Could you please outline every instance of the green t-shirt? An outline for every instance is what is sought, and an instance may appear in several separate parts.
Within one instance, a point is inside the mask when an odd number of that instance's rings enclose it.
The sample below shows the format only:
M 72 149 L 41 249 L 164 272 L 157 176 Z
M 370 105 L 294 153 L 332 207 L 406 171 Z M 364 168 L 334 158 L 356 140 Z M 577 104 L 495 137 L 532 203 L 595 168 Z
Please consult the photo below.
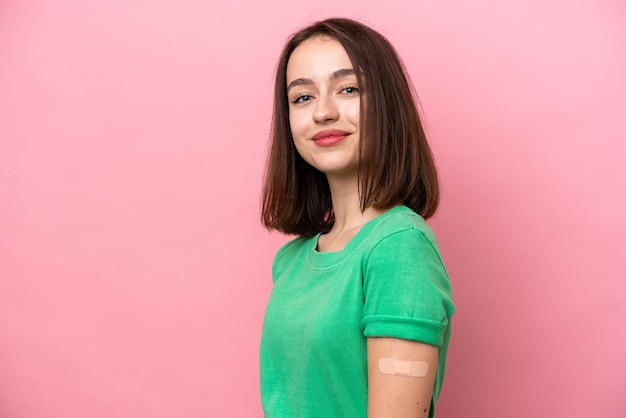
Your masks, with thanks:
M 358 418 L 367 416 L 367 337 L 392 337 L 422 342 L 439 347 L 439 357 L 429 417 L 434 416 L 434 406 L 442 387 L 450 332 L 450 319 L 454 311 L 449 279 L 441 259 L 434 234 L 421 217 L 407 207 L 398 206 L 367 222 L 342 251 L 322 253 L 316 250 L 318 237 L 293 239 L 279 250 L 273 264 L 273 287 L 264 320 L 260 362 L 262 404 L 267 418 L 326 418 L 335 417 Z

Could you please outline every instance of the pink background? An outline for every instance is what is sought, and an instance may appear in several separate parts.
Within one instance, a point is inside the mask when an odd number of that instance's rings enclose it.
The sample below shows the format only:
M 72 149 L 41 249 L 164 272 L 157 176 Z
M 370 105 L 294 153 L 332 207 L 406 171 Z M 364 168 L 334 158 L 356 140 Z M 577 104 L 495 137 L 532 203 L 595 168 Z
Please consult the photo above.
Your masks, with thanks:
M 273 69 L 286 35 L 314 20 L 336 15 L 358 18 L 383 32 L 398 48 L 418 89 L 445 192 L 440 212 L 432 222 L 452 277 L 458 307 L 446 383 L 438 409 L 440 418 L 626 417 L 626 224 L 625 219 L 626 141 L 626 7 L 623 1 L 382 1 L 344 0 L 246 2 L 111 0 L 104 2 L 72 0 L 0 1 L 0 418 L 155 417 L 259 417 L 258 350 L 264 307 L 271 288 L 270 267 L 274 252 L 287 237 L 268 233 L 259 226 L 259 197 L 271 108 Z

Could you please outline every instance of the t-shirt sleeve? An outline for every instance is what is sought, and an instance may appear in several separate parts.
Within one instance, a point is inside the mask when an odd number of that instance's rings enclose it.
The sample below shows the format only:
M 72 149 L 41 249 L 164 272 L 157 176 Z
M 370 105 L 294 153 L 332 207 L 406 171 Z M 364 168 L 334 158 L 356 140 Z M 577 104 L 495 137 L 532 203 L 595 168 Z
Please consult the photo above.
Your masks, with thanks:
M 393 337 L 421 342 L 440 347 L 454 310 L 449 279 L 433 237 L 428 237 L 421 229 L 413 228 L 391 234 L 378 242 L 365 259 L 363 284 L 364 288 L 364 314 L 360 325 L 365 337 Z

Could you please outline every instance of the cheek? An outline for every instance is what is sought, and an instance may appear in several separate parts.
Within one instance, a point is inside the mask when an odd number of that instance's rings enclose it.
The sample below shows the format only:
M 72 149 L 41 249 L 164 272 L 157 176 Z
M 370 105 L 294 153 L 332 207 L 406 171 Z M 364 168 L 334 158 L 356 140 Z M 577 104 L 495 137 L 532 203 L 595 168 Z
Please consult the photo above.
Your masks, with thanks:
M 344 109 L 344 114 L 349 121 L 354 124 L 358 126 L 360 118 L 360 105 L 357 101 L 357 103 L 352 103 Z
M 292 136 L 293 142 L 298 153 L 298 154 L 302 155 L 301 145 L 301 141 L 300 139 L 302 136 L 300 125 L 298 122 L 298 118 L 290 111 L 289 118 L 289 123 L 290 131 Z
M 299 118 L 297 113 L 290 112 L 289 117 L 290 128 L 292 135 L 293 139 L 295 140 L 299 139 L 302 135 L 303 128 L 302 123 L 302 119 L 300 116 Z

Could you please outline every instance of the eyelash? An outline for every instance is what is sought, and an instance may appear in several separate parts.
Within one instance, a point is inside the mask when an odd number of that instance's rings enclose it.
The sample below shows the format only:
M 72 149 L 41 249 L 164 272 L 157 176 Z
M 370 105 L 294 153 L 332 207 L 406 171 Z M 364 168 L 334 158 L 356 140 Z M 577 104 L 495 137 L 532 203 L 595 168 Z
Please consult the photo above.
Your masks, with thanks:
M 311 95 L 307 94 L 298 94 L 293 98 L 292 103 L 296 104 L 303 103 L 309 100 L 300 100 L 306 98 L 311 98 Z
M 357 86 L 347 86 L 341 89 L 343 90 L 340 91 L 349 90 L 347 89 L 352 89 L 353 91 L 346 94 L 355 94 L 361 91 L 360 90 Z
M 312 96 L 308 94 L 298 94 L 292 99 L 292 103 L 294 104 L 298 104 L 303 103 L 309 100 Z M 346 90 L 353 90 L 349 92 L 345 92 L 347 93 L 345 94 L 352 95 L 356 94 L 360 92 L 359 88 L 355 86 L 346 86 L 341 89 L 340 92 L 344 92 Z M 306 98 L 309 98 L 306 100 L 302 100 Z

